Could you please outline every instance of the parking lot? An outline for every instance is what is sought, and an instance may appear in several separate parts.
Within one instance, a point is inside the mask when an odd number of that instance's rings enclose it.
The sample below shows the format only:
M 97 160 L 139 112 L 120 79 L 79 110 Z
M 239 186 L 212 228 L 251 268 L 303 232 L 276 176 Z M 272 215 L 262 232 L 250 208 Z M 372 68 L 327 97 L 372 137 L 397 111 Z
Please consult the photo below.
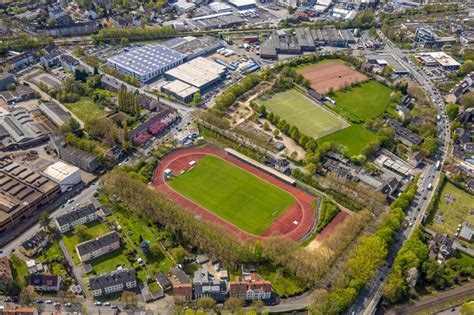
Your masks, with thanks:
M 62 80 L 64 80 L 65 75 L 60 77 L 61 76 L 56 75 L 52 73 L 41 72 L 31 77 L 31 79 L 35 84 L 39 86 L 42 83 L 47 85 L 49 89 L 54 89 L 60 87 L 62 84 Z

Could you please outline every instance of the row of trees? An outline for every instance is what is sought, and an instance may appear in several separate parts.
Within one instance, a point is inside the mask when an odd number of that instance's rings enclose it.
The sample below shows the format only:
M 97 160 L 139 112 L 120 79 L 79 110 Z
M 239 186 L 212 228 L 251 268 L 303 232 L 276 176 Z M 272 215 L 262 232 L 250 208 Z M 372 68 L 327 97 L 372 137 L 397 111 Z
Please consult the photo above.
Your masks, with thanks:
M 216 98 L 215 103 L 215 107 L 214 107 L 217 111 L 222 112 L 233 104 L 236 100 L 239 97 L 257 85 L 261 80 L 260 74 L 254 73 L 244 78 L 240 83 L 231 85 L 227 90 Z
M 283 119 L 282 119 L 277 115 L 272 112 L 267 111 L 264 105 L 260 105 L 259 109 L 259 113 L 267 119 L 282 132 L 288 136 L 292 139 L 297 143 L 308 151 L 314 151 L 317 147 L 317 142 L 313 138 L 306 135 L 300 132 L 296 126 L 292 126 Z
M 133 116 L 136 116 L 140 114 L 140 110 L 141 108 L 140 106 L 138 92 L 128 91 L 126 87 L 123 85 L 119 88 L 118 95 L 118 104 L 117 109 Z
M 347 260 L 344 267 L 344 271 L 340 275 L 333 286 L 330 291 L 324 290 L 317 290 L 312 296 L 313 302 L 310 308 L 313 314 L 340 314 L 347 310 L 367 283 L 375 276 L 377 268 L 384 262 L 390 247 L 394 243 L 394 238 L 402 223 L 404 216 L 404 212 L 408 207 L 416 192 L 417 180 L 415 180 L 404 193 L 391 204 L 391 212 L 383 216 L 379 219 L 377 228 L 374 234 L 367 236 L 363 236 L 360 241 Z
M 91 35 L 94 42 L 108 41 L 113 40 L 115 41 L 120 40 L 123 38 L 128 39 L 128 41 L 134 41 L 153 40 L 165 38 L 176 37 L 179 32 L 170 26 L 162 26 L 158 27 L 147 27 L 143 28 L 139 27 L 111 28 L 102 28 L 97 35 Z
M 239 236 L 226 230 L 218 224 L 206 221 L 198 220 L 189 212 L 156 191 L 150 190 L 146 184 L 125 173 L 113 172 L 104 178 L 103 192 L 112 200 L 118 199 L 132 211 L 149 217 L 165 226 L 181 244 L 185 244 L 199 248 L 222 260 L 226 265 L 235 267 L 240 263 L 262 263 L 269 262 L 283 269 L 296 276 L 308 286 L 317 284 L 370 218 L 369 211 L 363 211 L 346 219 L 343 224 L 339 225 L 329 237 L 323 241 L 321 246 L 311 252 L 286 238 L 271 238 L 260 241 L 235 239 Z

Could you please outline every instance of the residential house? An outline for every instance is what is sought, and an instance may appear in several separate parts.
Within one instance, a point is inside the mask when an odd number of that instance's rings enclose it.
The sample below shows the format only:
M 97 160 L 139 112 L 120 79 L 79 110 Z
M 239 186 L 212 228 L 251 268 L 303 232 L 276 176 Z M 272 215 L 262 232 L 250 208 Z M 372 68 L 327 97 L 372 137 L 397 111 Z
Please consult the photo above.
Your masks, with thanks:
M 34 260 L 28 260 L 26 263 L 29 273 L 32 274 L 40 273 L 44 272 L 44 267 L 42 263 L 36 263 L 36 261 Z
M 55 218 L 55 223 L 61 233 L 65 233 L 73 229 L 79 225 L 86 224 L 97 219 L 98 217 L 97 210 L 93 204 L 88 204 L 87 206 L 83 206 L 59 216 Z
M 472 225 L 467 222 L 463 222 L 461 230 L 459 233 L 459 238 L 467 242 L 472 242 L 474 237 L 474 231 Z
M 127 268 L 107 273 L 101 274 L 97 276 L 93 276 L 89 278 L 89 287 L 91 292 L 94 297 L 106 295 L 127 290 L 131 290 L 137 287 L 137 281 L 135 271 L 133 268 Z
M 33 275 L 30 275 L 30 284 L 36 292 L 37 291 L 59 291 L 61 282 L 61 277 L 56 275 L 35 274 L 31 274 Z
M 223 280 L 215 279 L 204 267 L 194 273 L 194 279 L 193 277 L 194 287 L 194 295 L 195 299 L 199 299 L 203 297 L 210 297 L 214 299 L 218 302 L 224 302 L 227 296 L 227 282 Z
M 251 273 L 251 280 L 244 281 L 239 278 L 235 281 L 231 281 L 229 284 L 229 293 L 230 297 L 240 298 L 244 299 L 248 301 L 259 300 L 269 300 L 272 296 L 272 287 L 271 282 L 266 280 L 262 280 L 256 273 Z
M 156 278 L 158 283 L 161 287 L 163 290 L 163 292 L 165 292 L 171 289 L 172 289 L 173 286 L 171 281 L 170 280 L 162 271 L 158 272 Z
M 393 119 L 388 119 L 386 123 L 387 123 L 387 126 L 393 128 L 398 139 L 404 144 L 408 146 L 417 145 L 421 144 L 423 141 L 423 137 L 422 137 L 406 128 L 399 122 Z
M 187 300 L 191 300 L 193 297 L 193 286 L 191 281 L 184 271 L 181 269 L 177 267 L 173 267 L 169 269 L 171 273 L 173 278 L 175 279 L 176 283 L 173 283 L 173 287 L 172 290 L 173 296 L 176 296 L 181 297 Z
M 98 238 L 87 241 L 81 243 L 76 246 L 76 251 L 81 262 L 86 262 L 104 255 L 114 251 L 120 249 L 120 238 L 116 232 L 114 231 L 105 234 L 98 237 Z
M 40 231 L 30 238 L 21 244 L 20 249 L 20 250 L 25 256 L 30 257 L 31 257 L 39 253 L 50 241 L 49 237 L 44 230 L 40 230 Z
M 421 163 L 423 160 L 423 155 L 421 152 L 417 151 L 418 152 L 415 152 L 409 157 L 408 162 L 411 166 L 416 167 L 418 167 Z
M 78 60 L 68 55 L 61 55 L 60 60 L 61 60 L 61 64 L 64 68 L 69 70 L 69 71 L 73 72 L 79 67 L 80 63 Z
M 454 241 L 446 234 L 443 234 L 437 233 L 433 239 L 431 240 L 429 244 L 430 256 L 435 259 L 444 260 L 450 257 L 453 252 L 453 245 Z
M 0 257 L 0 282 L 7 282 L 13 280 L 13 278 L 11 268 L 8 257 L 4 256 L 5 257 Z
M 54 47 L 50 47 L 45 49 L 45 54 L 40 57 L 40 61 L 43 65 L 44 67 L 49 68 L 54 66 L 58 64 L 60 60 L 60 55 L 57 50 Z
M 183 284 L 179 283 L 177 284 L 173 284 L 172 294 L 176 297 L 181 297 L 185 299 L 186 300 L 192 300 L 193 294 L 193 287 L 191 283 L 185 283 Z

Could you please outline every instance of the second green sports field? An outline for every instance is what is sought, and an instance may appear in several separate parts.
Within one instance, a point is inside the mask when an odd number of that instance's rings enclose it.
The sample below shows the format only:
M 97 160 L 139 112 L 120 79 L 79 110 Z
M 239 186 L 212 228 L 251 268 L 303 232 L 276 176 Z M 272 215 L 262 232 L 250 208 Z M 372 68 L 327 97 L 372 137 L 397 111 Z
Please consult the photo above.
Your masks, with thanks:
M 337 131 L 350 125 L 341 118 L 329 111 L 316 104 L 308 98 L 295 90 L 289 90 L 275 95 L 268 99 L 260 101 L 267 109 L 280 117 L 293 126 L 296 126 L 302 133 L 314 138 L 318 138 Z
M 243 230 L 254 235 L 259 235 L 269 228 L 273 221 L 279 217 L 283 211 L 296 202 L 295 198 L 289 193 L 261 179 L 254 175 L 231 164 L 217 157 L 208 155 L 199 160 L 195 167 L 169 181 L 168 185 L 179 193 L 222 218 Z

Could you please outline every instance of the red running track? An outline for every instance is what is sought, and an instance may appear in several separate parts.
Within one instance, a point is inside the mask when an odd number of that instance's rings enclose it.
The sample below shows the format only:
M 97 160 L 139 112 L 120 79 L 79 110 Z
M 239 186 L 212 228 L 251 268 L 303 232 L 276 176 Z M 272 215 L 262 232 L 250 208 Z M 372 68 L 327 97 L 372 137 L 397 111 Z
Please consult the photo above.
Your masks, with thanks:
M 250 237 L 257 239 L 277 235 L 284 235 L 293 240 L 299 240 L 305 236 L 314 224 L 314 216 L 312 205 L 315 197 L 279 180 L 268 174 L 233 157 L 229 155 L 224 151 L 211 146 L 197 148 L 190 148 L 171 152 L 162 159 L 155 170 L 153 181 L 153 186 L 165 194 L 171 199 L 179 203 L 194 214 L 198 215 L 207 220 L 217 222 L 238 235 L 242 239 Z M 286 210 L 272 224 L 269 228 L 260 235 L 253 235 L 242 230 L 233 224 L 221 218 L 212 212 L 202 207 L 193 201 L 180 194 L 168 186 L 164 178 L 164 171 L 169 168 L 175 175 L 192 167 L 189 163 L 193 161 L 197 162 L 201 158 L 207 155 L 213 155 L 221 158 L 231 163 L 292 194 L 295 198 L 296 202 Z

